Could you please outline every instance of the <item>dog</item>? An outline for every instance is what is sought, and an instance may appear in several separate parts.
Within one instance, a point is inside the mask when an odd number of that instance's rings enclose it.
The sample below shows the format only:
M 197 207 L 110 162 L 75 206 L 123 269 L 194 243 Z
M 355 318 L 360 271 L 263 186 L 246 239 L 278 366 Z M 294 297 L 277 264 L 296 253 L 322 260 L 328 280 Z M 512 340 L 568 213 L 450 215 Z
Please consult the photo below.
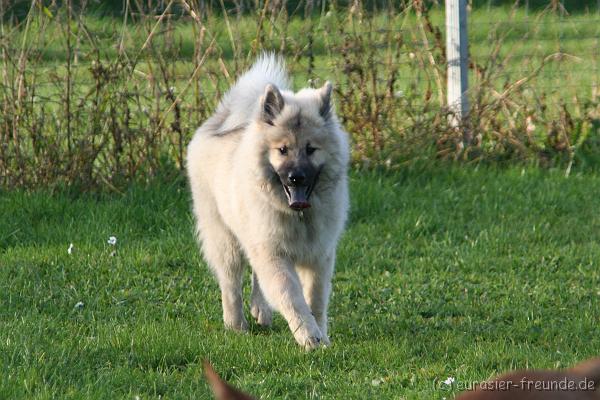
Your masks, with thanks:
M 458 395 L 454 400 L 576 400 L 600 400 L 600 383 L 600 358 L 595 358 L 579 364 L 568 370 L 559 371 L 549 370 L 529 370 L 517 371 L 503 375 L 479 385 L 475 390 L 464 392 Z M 205 361 L 204 366 L 206 377 L 217 400 L 252 400 L 252 397 L 236 389 L 221 379 L 209 363 Z
M 204 257 L 216 276 L 221 292 L 224 326 L 241 332 L 249 329 L 242 308 L 242 282 L 245 260 L 249 261 L 252 271 L 251 313 L 260 325 L 269 326 L 272 321 L 272 309 L 278 311 L 285 319 L 296 341 L 307 350 L 329 345 L 327 313 L 338 241 L 343 231 L 349 208 L 349 196 L 347 172 L 350 154 L 348 136 L 339 123 L 332 104 L 332 85 L 328 81 L 319 89 L 305 88 L 295 93 L 291 90 L 283 60 L 272 54 L 263 54 L 247 72 L 241 76 L 221 101 L 213 115 L 197 129 L 187 149 L 187 172 L 191 189 L 197 232 Z

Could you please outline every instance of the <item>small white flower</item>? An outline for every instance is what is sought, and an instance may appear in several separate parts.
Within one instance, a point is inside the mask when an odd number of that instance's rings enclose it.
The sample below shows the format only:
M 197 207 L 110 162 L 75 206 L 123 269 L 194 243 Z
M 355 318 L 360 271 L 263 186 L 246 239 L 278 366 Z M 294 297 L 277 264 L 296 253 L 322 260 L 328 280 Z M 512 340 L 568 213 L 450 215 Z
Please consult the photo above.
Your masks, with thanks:
M 117 242 L 117 238 L 114 236 L 110 236 L 107 242 L 110 245 L 115 246 Z
M 404 92 L 403 90 L 399 90 L 394 92 L 394 97 L 397 98 L 403 98 L 404 96 Z
M 376 378 L 378 379 L 373 379 L 371 382 L 372 385 L 374 386 L 378 386 L 382 384 L 383 382 L 384 384 L 384 379 L 382 378 Z
M 533 118 L 530 116 L 529 115 L 526 119 L 526 132 L 530 134 L 534 132 L 536 128 L 536 126 L 533 122 Z
M 73 243 L 70 243 L 70 244 L 67 250 L 68 254 L 72 254 L 74 247 Z
M 450 386 L 451 385 L 455 382 L 455 378 L 453 377 L 448 377 L 447 379 L 443 381 L 443 383 Z
M 76 303 L 74 307 L 75 309 L 79 310 L 83 309 L 84 305 L 84 303 L 80 301 Z

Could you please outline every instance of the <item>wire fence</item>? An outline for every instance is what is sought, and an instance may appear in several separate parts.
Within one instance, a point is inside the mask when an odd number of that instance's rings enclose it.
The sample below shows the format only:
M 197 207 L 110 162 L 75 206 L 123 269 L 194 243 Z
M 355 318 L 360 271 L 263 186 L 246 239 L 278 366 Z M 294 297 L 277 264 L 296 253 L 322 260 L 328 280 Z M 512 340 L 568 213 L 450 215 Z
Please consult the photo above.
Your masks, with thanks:
M 193 131 L 212 113 L 221 95 L 262 50 L 284 53 L 296 88 L 320 85 L 326 80 L 334 81 L 337 112 L 352 137 L 354 165 L 399 168 L 413 160 L 454 159 L 473 161 L 522 162 L 582 169 L 598 166 L 600 145 L 600 7 L 595 3 L 572 14 L 554 0 L 546 8 L 473 6 L 469 13 L 469 97 L 472 110 L 459 128 L 448 123 L 453 112 L 446 103 L 446 63 L 444 8 L 417 1 L 394 4 L 376 9 L 358 1 L 346 6 L 332 2 L 302 3 L 291 13 L 285 2 L 260 2 L 251 7 L 212 10 L 205 4 L 182 0 L 165 2 L 153 9 L 129 6 L 117 17 L 101 17 L 85 9 L 85 2 L 48 7 L 34 0 L 26 13 L 17 18 L 5 1 L 0 1 L 1 26 L 0 35 L 0 183 L 4 186 L 76 185 L 82 188 L 106 187 L 117 190 L 132 181 L 166 173 L 179 174 L 183 171 L 185 147 Z M 473 142 L 463 144 L 460 130 L 472 132 Z

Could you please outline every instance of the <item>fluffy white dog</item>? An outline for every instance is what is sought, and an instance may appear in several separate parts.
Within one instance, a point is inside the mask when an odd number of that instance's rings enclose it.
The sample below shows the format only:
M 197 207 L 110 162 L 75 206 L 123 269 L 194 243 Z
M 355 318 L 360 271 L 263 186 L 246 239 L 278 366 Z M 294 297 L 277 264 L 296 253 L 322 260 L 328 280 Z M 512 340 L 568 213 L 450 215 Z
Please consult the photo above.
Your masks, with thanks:
M 246 256 L 253 270 L 251 312 L 261 326 L 272 322 L 272 307 L 283 315 L 298 343 L 308 349 L 329 344 L 327 320 L 327 311 L 338 240 L 343 230 L 349 207 L 347 169 L 349 158 L 348 140 L 335 115 L 331 102 L 332 86 L 328 81 L 321 89 L 305 88 L 296 93 L 290 90 L 283 62 L 273 55 L 263 55 L 237 82 L 223 98 L 216 111 L 197 131 L 188 147 L 187 168 L 193 199 L 193 208 L 204 256 L 217 277 L 221 291 L 225 327 L 246 331 L 247 325 L 242 306 L 242 280 Z

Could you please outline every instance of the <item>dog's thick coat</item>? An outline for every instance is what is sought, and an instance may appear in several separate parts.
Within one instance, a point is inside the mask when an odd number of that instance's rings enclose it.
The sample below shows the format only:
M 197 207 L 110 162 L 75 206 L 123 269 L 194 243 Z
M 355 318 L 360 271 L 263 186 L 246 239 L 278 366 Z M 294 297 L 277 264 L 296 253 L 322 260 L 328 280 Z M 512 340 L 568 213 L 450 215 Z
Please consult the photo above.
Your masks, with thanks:
M 272 317 L 271 307 L 282 314 L 299 344 L 309 349 L 329 343 L 327 332 L 327 311 L 337 243 L 343 229 L 349 208 L 347 173 L 349 150 L 347 135 L 341 128 L 331 105 L 332 84 L 326 83 L 321 89 L 304 89 L 296 93 L 289 90 L 288 80 L 282 61 L 273 55 L 263 55 L 237 82 L 223 98 L 216 111 L 196 132 L 188 148 L 187 170 L 191 188 L 198 233 L 204 256 L 217 277 L 221 291 L 224 323 L 227 327 L 238 330 L 248 329 L 242 310 L 242 279 L 245 256 L 253 270 L 251 312 L 259 324 L 270 325 Z

